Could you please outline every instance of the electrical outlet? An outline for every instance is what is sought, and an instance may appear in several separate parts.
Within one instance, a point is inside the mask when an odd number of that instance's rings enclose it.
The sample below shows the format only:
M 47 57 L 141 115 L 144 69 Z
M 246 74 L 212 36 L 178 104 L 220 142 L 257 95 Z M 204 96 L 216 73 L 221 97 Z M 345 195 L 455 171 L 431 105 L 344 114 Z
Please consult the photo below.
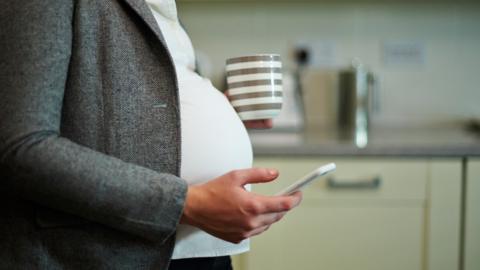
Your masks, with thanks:
M 336 47 L 334 41 L 322 40 L 300 40 L 295 43 L 295 49 L 301 48 L 307 50 L 309 58 L 308 61 L 308 65 L 312 67 L 316 67 L 327 68 L 334 67 L 336 63 Z
M 389 41 L 383 43 L 383 64 L 388 67 L 401 66 L 416 67 L 420 67 L 424 66 L 425 62 L 425 47 L 423 43 L 418 41 Z

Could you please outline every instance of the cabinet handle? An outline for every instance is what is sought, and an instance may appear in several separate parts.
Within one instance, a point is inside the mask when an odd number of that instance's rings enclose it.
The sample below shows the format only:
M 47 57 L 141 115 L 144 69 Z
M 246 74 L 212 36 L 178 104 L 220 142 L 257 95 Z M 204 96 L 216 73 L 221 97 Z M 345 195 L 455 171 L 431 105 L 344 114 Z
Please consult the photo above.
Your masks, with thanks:
M 363 180 L 339 180 L 331 177 L 327 179 L 327 184 L 328 188 L 333 189 L 377 189 L 381 186 L 382 179 L 378 176 L 371 179 Z

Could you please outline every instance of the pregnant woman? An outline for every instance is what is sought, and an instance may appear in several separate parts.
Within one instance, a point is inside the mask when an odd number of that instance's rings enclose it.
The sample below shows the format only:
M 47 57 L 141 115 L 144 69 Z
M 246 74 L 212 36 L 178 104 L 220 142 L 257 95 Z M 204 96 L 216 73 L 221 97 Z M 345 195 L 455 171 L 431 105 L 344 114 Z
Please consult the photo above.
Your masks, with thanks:
M 224 96 L 194 71 L 195 56 L 190 40 L 178 22 L 174 0 L 35 0 L 27 1 L 5 0 L 0 2 L 0 174 L 0 259 L 5 269 L 231 269 L 229 255 L 248 251 L 248 238 L 264 231 L 300 202 L 301 194 L 273 197 L 256 195 L 244 189 L 247 184 L 271 181 L 278 176 L 274 169 L 252 168 L 252 150 L 245 127 L 269 127 L 271 121 L 257 121 L 242 123 Z

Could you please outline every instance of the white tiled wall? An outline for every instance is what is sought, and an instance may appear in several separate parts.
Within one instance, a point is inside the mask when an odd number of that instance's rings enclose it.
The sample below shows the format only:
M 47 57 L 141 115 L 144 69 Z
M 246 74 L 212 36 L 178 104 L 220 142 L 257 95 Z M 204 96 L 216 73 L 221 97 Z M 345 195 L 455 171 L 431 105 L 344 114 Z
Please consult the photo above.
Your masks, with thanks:
M 339 66 L 346 66 L 352 57 L 358 57 L 381 78 L 381 109 L 377 121 L 386 123 L 415 124 L 455 121 L 471 117 L 480 118 L 480 4 L 465 4 L 446 3 L 440 4 L 384 1 L 379 3 L 354 3 L 277 1 L 243 2 L 230 2 L 226 1 L 206 2 L 179 2 L 179 13 L 191 37 L 195 47 L 209 58 L 211 68 L 209 74 L 215 84 L 220 87 L 222 81 L 224 60 L 228 57 L 260 52 L 281 53 L 284 60 L 288 59 L 293 45 L 303 40 L 315 42 L 327 41 L 334 44 L 334 65 Z M 411 66 L 389 66 L 382 62 L 382 44 L 387 41 L 405 41 L 423 44 L 425 51 L 425 63 Z

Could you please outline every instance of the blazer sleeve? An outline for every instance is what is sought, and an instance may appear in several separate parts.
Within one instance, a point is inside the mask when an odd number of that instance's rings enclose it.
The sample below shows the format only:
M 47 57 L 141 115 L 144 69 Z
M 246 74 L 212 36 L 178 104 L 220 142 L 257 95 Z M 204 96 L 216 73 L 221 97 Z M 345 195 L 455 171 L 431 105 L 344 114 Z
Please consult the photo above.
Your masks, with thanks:
M 72 30 L 73 0 L 33 0 L 27 1 L 1 0 L 0 7 L 0 164 L 14 175 L 1 180 L 0 184 L 8 187 L 28 199 L 51 208 L 58 209 L 136 235 L 155 241 L 163 242 L 174 232 L 182 213 L 187 187 L 185 181 L 171 174 L 159 173 L 143 167 L 128 163 L 77 144 L 60 135 L 60 126 L 62 103 L 68 70 L 72 43 Z

